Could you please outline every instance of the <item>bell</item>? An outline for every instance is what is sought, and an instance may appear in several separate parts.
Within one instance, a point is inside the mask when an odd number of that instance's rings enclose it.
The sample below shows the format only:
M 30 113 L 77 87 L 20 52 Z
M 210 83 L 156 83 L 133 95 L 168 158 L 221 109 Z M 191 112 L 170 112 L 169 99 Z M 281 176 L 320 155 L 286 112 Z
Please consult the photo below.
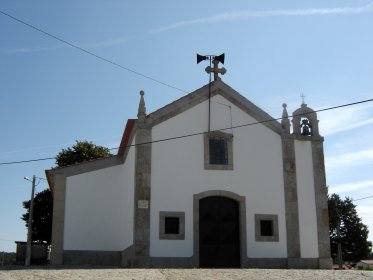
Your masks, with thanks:
M 310 131 L 308 126 L 304 125 L 302 128 L 302 135 L 306 135 L 306 136 L 310 135 Z
M 204 60 L 207 60 L 209 58 L 207 56 L 201 55 L 197 53 L 197 64 Z
M 216 60 L 222 63 L 223 65 L 224 63 L 225 55 L 223 52 L 221 55 L 217 56 L 214 57 L 214 60 Z

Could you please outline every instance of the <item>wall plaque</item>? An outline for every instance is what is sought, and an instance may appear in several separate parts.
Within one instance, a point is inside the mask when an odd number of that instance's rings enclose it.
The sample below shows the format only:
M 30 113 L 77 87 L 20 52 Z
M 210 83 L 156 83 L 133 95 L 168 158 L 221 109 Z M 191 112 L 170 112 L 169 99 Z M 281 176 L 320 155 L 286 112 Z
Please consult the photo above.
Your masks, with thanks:
M 149 207 L 149 201 L 147 200 L 138 200 L 138 208 L 141 209 L 148 209 Z

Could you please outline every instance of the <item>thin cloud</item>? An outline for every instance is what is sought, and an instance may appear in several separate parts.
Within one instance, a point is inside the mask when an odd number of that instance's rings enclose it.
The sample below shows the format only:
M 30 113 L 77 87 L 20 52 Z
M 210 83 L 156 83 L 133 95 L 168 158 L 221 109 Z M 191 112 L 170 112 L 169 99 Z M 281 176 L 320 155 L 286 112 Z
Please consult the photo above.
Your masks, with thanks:
M 363 150 L 355 152 L 338 155 L 331 157 L 326 157 L 325 162 L 326 163 L 326 167 L 331 168 L 337 168 L 349 166 L 354 166 L 358 165 L 365 164 L 368 162 L 372 162 L 373 160 L 373 149 L 366 149 L 368 150 Z
M 100 47 L 113 46 L 122 44 L 126 43 L 131 40 L 130 39 L 126 37 L 118 37 L 120 38 L 116 38 L 103 41 L 94 43 L 78 44 L 77 45 L 81 47 Z
M 361 120 L 355 123 L 353 123 L 346 125 L 341 126 L 341 122 L 334 127 L 334 128 L 330 130 L 325 132 L 323 135 L 325 136 L 333 134 L 342 132 L 353 129 L 368 125 L 373 123 L 373 118 L 368 118 L 370 119 L 362 120 Z
M 366 180 L 364 181 L 356 182 L 340 184 L 340 185 L 333 186 L 329 189 L 329 193 L 349 193 L 355 191 L 364 189 L 371 188 L 373 187 L 373 180 Z
M 371 217 L 372 219 L 372 223 L 371 223 L 373 226 L 373 207 L 372 202 L 373 198 L 370 197 L 364 200 L 360 200 L 354 201 L 354 204 L 357 204 L 358 212 L 358 213 L 362 215 Z M 354 198 L 352 199 L 359 199 L 359 197 Z
M 367 225 L 369 228 L 369 234 L 368 238 L 369 240 L 373 240 L 373 206 L 371 205 L 373 198 L 365 200 L 363 200 L 354 202 L 354 204 L 357 204 L 357 210 L 358 214 L 362 219 L 363 223 Z
M 64 45 L 62 44 L 57 46 L 41 47 L 32 47 L 18 48 L 2 50 L 1 49 L 0 53 L 5 54 L 22 54 L 33 53 L 49 51 L 53 51 L 55 50 L 71 48 L 70 46 Z M 131 38 L 123 37 L 117 37 L 119 38 L 115 38 L 91 43 L 73 43 L 76 45 L 83 48 L 88 48 L 105 47 L 119 45 L 127 43 L 130 39 Z
M 174 29 L 200 24 L 217 23 L 229 21 L 248 20 L 260 18 L 275 17 L 305 16 L 330 15 L 342 15 L 357 14 L 373 12 L 373 2 L 372 2 L 364 6 L 356 7 L 347 7 L 325 8 L 295 9 L 297 10 L 278 10 L 256 11 L 245 11 L 226 13 L 216 15 L 208 17 L 190 20 L 181 21 L 162 27 L 156 29 L 150 30 L 150 33 L 158 33 Z
M 368 103 L 368 104 L 349 107 L 338 110 L 334 110 L 320 113 L 318 117 L 320 121 L 320 132 L 323 136 L 327 136 L 338 133 L 346 131 L 371 124 L 373 123 L 373 115 L 372 113 L 373 103 Z
M 64 148 L 69 147 L 75 144 L 77 142 L 73 141 L 75 142 L 68 142 L 54 145 L 50 145 L 28 148 L 15 150 L 7 151 L 0 152 L 0 159 L 18 156 L 24 156 L 26 152 L 27 153 L 44 150 L 52 150 L 56 153 L 59 152 L 59 148 Z M 119 146 L 120 136 L 107 136 L 109 137 L 94 138 L 86 141 L 92 141 L 94 144 L 99 145 L 110 148 L 117 147 Z M 112 140 L 113 139 L 118 139 L 115 141 L 109 141 L 108 143 L 108 140 Z M 102 140 L 106 140 L 106 142 L 104 141 Z M 54 155 L 49 155 L 52 156 Z
M 61 46 L 51 46 L 49 47 L 32 47 L 18 48 L 2 50 L 1 51 L 2 54 L 20 54 L 25 53 L 23 54 L 29 53 L 42 52 L 46 51 L 50 51 L 65 48 Z

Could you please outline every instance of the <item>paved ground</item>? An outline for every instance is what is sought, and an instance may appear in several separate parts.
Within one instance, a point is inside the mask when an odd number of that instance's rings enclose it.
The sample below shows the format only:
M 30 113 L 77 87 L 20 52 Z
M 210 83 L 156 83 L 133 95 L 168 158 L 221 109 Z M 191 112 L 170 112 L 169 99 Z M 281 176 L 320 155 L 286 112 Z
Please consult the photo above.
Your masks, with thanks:
M 21 268 L 17 269 L 0 270 L 0 280 L 45 280 L 66 280 L 68 279 L 77 280 L 87 279 L 94 280 L 185 280 L 204 279 L 202 280 L 234 279 L 275 280 L 291 279 L 295 280 L 346 280 L 373 279 L 373 272 L 353 271 L 312 270 L 295 270 L 241 269 L 52 269 L 48 268 L 26 269 Z

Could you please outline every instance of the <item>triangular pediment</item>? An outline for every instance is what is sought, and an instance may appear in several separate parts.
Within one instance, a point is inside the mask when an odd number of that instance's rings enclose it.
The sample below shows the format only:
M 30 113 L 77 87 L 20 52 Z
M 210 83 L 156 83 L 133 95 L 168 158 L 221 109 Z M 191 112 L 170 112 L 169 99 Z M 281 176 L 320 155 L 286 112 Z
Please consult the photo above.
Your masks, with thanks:
M 267 113 L 222 81 L 214 81 L 211 85 L 211 96 L 220 95 L 242 110 L 262 124 L 278 134 L 282 134 L 281 124 Z M 209 99 L 209 86 L 208 84 L 190 93 L 171 103 L 148 115 L 147 119 L 151 125 L 156 125 L 185 111 Z

